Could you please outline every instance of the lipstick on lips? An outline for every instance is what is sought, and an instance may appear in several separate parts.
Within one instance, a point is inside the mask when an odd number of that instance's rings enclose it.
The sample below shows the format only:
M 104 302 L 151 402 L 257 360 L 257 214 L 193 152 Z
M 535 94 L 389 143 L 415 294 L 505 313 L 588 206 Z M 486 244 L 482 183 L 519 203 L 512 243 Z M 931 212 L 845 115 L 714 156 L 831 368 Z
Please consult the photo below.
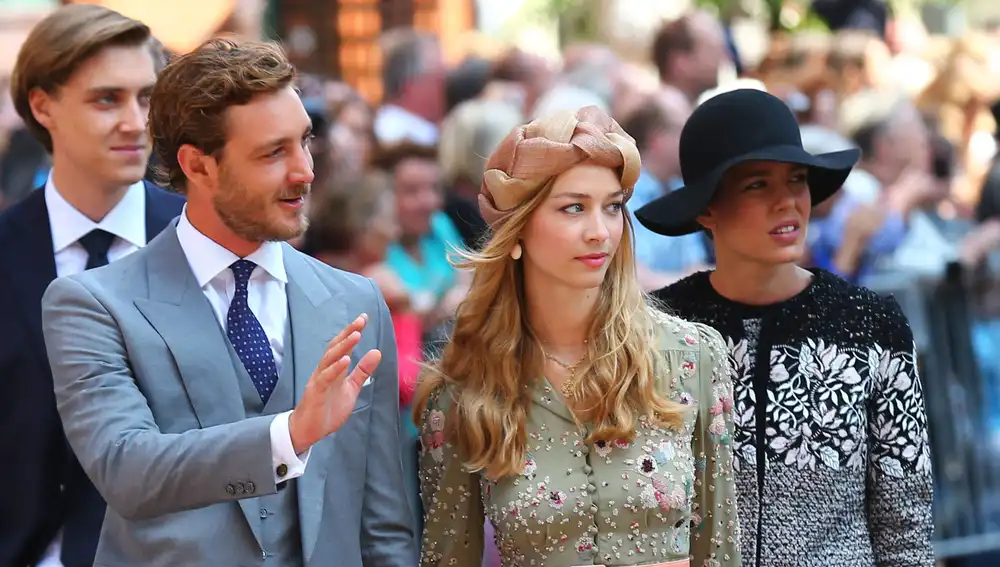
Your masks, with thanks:
M 768 234 L 781 245 L 787 245 L 794 244 L 798 239 L 801 228 L 799 221 L 784 221 L 773 228 Z
M 595 253 L 576 257 L 576 259 L 582 262 L 590 268 L 599 268 L 603 266 L 607 260 L 609 254 L 603 253 Z

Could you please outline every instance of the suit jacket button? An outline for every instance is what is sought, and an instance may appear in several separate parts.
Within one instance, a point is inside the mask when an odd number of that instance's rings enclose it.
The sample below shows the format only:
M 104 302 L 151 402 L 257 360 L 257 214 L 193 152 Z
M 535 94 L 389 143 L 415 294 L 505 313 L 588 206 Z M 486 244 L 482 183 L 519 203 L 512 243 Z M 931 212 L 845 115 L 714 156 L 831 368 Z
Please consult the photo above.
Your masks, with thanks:
M 255 484 L 252 482 L 247 482 L 245 486 L 246 487 L 246 491 L 249 495 L 255 492 Z
M 237 483 L 236 486 L 236 494 L 240 494 L 244 493 L 245 489 L 245 487 L 243 483 Z
M 286 476 L 288 473 L 288 468 L 286 464 L 282 463 L 277 466 L 276 471 L 277 475 L 282 478 Z
M 228 484 L 226 487 L 226 492 L 230 495 L 235 495 L 236 491 L 236 490 L 233 484 Z

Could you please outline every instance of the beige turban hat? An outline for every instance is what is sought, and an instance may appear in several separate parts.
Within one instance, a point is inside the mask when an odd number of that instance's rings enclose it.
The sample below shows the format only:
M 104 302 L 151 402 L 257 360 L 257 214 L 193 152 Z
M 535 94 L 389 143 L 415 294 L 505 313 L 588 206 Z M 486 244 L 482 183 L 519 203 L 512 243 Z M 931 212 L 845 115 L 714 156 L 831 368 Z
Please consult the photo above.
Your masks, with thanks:
M 485 220 L 494 228 L 504 220 L 510 212 L 531 198 L 555 177 L 579 164 L 590 163 L 620 171 L 620 181 L 626 200 L 630 197 L 641 168 L 640 155 L 633 139 L 604 111 L 594 106 L 586 106 L 575 112 L 570 111 L 558 112 L 514 129 L 496 148 L 487 161 L 479 201 L 480 210 Z

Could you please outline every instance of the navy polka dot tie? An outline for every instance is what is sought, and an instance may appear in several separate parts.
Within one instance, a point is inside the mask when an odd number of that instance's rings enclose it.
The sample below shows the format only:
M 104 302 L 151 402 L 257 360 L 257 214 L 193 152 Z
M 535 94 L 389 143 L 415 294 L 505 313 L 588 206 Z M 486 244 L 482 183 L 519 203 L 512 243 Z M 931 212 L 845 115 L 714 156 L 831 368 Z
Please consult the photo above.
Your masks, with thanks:
M 276 385 L 278 378 L 276 366 L 268 338 L 262 326 L 251 310 L 248 303 L 248 281 L 256 265 L 244 258 L 233 263 L 230 267 L 235 277 L 235 292 L 227 314 L 227 333 L 231 343 L 253 382 L 261 398 L 262 402 L 266 404 Z

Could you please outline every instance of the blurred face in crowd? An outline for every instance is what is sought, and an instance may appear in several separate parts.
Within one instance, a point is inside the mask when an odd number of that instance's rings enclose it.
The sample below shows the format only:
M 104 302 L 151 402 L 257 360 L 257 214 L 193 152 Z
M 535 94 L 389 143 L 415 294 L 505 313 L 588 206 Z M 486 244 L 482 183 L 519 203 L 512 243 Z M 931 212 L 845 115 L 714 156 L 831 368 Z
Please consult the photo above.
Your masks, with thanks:
M 447 68 L 440 47 L 437 43 L 428 43 L 424 48 L 424 73 L 407 83 L 405 95 L 412 103 L 422 117 L 432 122 L 440 122 L 444 117 L 446 105 L 446 88 Z
M 443 204 L 441 171 L 437 161 L 429 159 L 412 157 L 401 160 L 395 168 L 394 175 L 395 197 L 401 234 L 402 238 L 413 239 L 420 238 L 429 232 L 432 215 L 441 209 Z
M 879 168 L 886 172 L 883 181 L 890 183 L 897 179 L 904 171 L 911 169 L 930 174 L 931 150 L 929 132 L 918 111 L 911 106 L 907 106 L 891 119 L 876 145 L 875 159 L 878 163 Z
M 689 117 L 692 111 L 691 105 L 683 93 L 676 89 L 668 86 L 663 86 L 653 95 L 653 99 L 661 108 L 670 125 L 653 136 L 645 153 L 648 154 L 649 159 L 644 161 L 647 168 L 663 183 L 667 182 L 681 174 L 679 152 L 680 135 L 682 127 Z
M 591 289 L 600 287 L 620 244 L 625 226 L 622 188 L 616 173 L 609 168 L 590 164 L 579 164 L 556 177 L 548 194 L 529 218 L 521 235 L 525 279 L 543 280 L 565 288 L 578 289 Z
M 305 203 L 313 177 L 313 160 L 308 148 L 312 138 L 310 119 L 297 93 L 290 86 L 273 93 L 258 95 L 247 104 L 230 107 L 226 112 L 227 141 L 221 153 L 212 189 L 212 202 L 216 213 L 227 228 L 242 239 L 249 242 L 278 241 L 290 240 L 304 233 L 307 226 Z
M 156 81 L 154 60 L 149 47 L 145 45 L 130 46 L 108 46 L 81 64 L 64 84 L 51 94 L 35 88 L 29 98 L 33 115 L 48 131 L 52 138 L 54 161 L 73 175 L 87 176 L 115 189 L 135 183 L 144 177 L 151 148 L 145 130 L 149 107 L 149 97 Z
M 777 265 L 797 262 L 804 256 L 806 229 L 810 216 L 811 198 L 807 183 L 807 168 L 794 164 L 760 161 L 752 161 L 735 166 L 726 173 L 716 195 L 705 214 L 698 221 L 711 232 L 720 264 L 730 258 L 766 265 Z
M 372 118 L 370 109 L 361 101 L 344 104 L 338 115 L 334 117 L 330 138 L 333 142 L 330 149 L 335 155 L 331 156 L 335 161 L 339 157 L 352 160 L 359 165 L 368 163 L 372 150 Z
M 359 236 L 357 253 L 362 265 L 376 264 L 384 261 L 388 247 L 398 239 L 400 235 L 395 199 L 392 193 L 384 192 L 379 199 L 373 216 L 366 224 L 365 228 Z
M 691 52 L 683 55 L 680 59 L 681 66 L 677 71 L 685 76 L 684 82 L 690 85 L 691 94 L 695 96 L 718 86 L 719 75 L 721 66 L 728 60 L 728 55 L 725 34 L 719 22 L 708 14 L 698 12 L 693 14 L 689 23 L 691 33 L 694 39 L 694 45 Z

